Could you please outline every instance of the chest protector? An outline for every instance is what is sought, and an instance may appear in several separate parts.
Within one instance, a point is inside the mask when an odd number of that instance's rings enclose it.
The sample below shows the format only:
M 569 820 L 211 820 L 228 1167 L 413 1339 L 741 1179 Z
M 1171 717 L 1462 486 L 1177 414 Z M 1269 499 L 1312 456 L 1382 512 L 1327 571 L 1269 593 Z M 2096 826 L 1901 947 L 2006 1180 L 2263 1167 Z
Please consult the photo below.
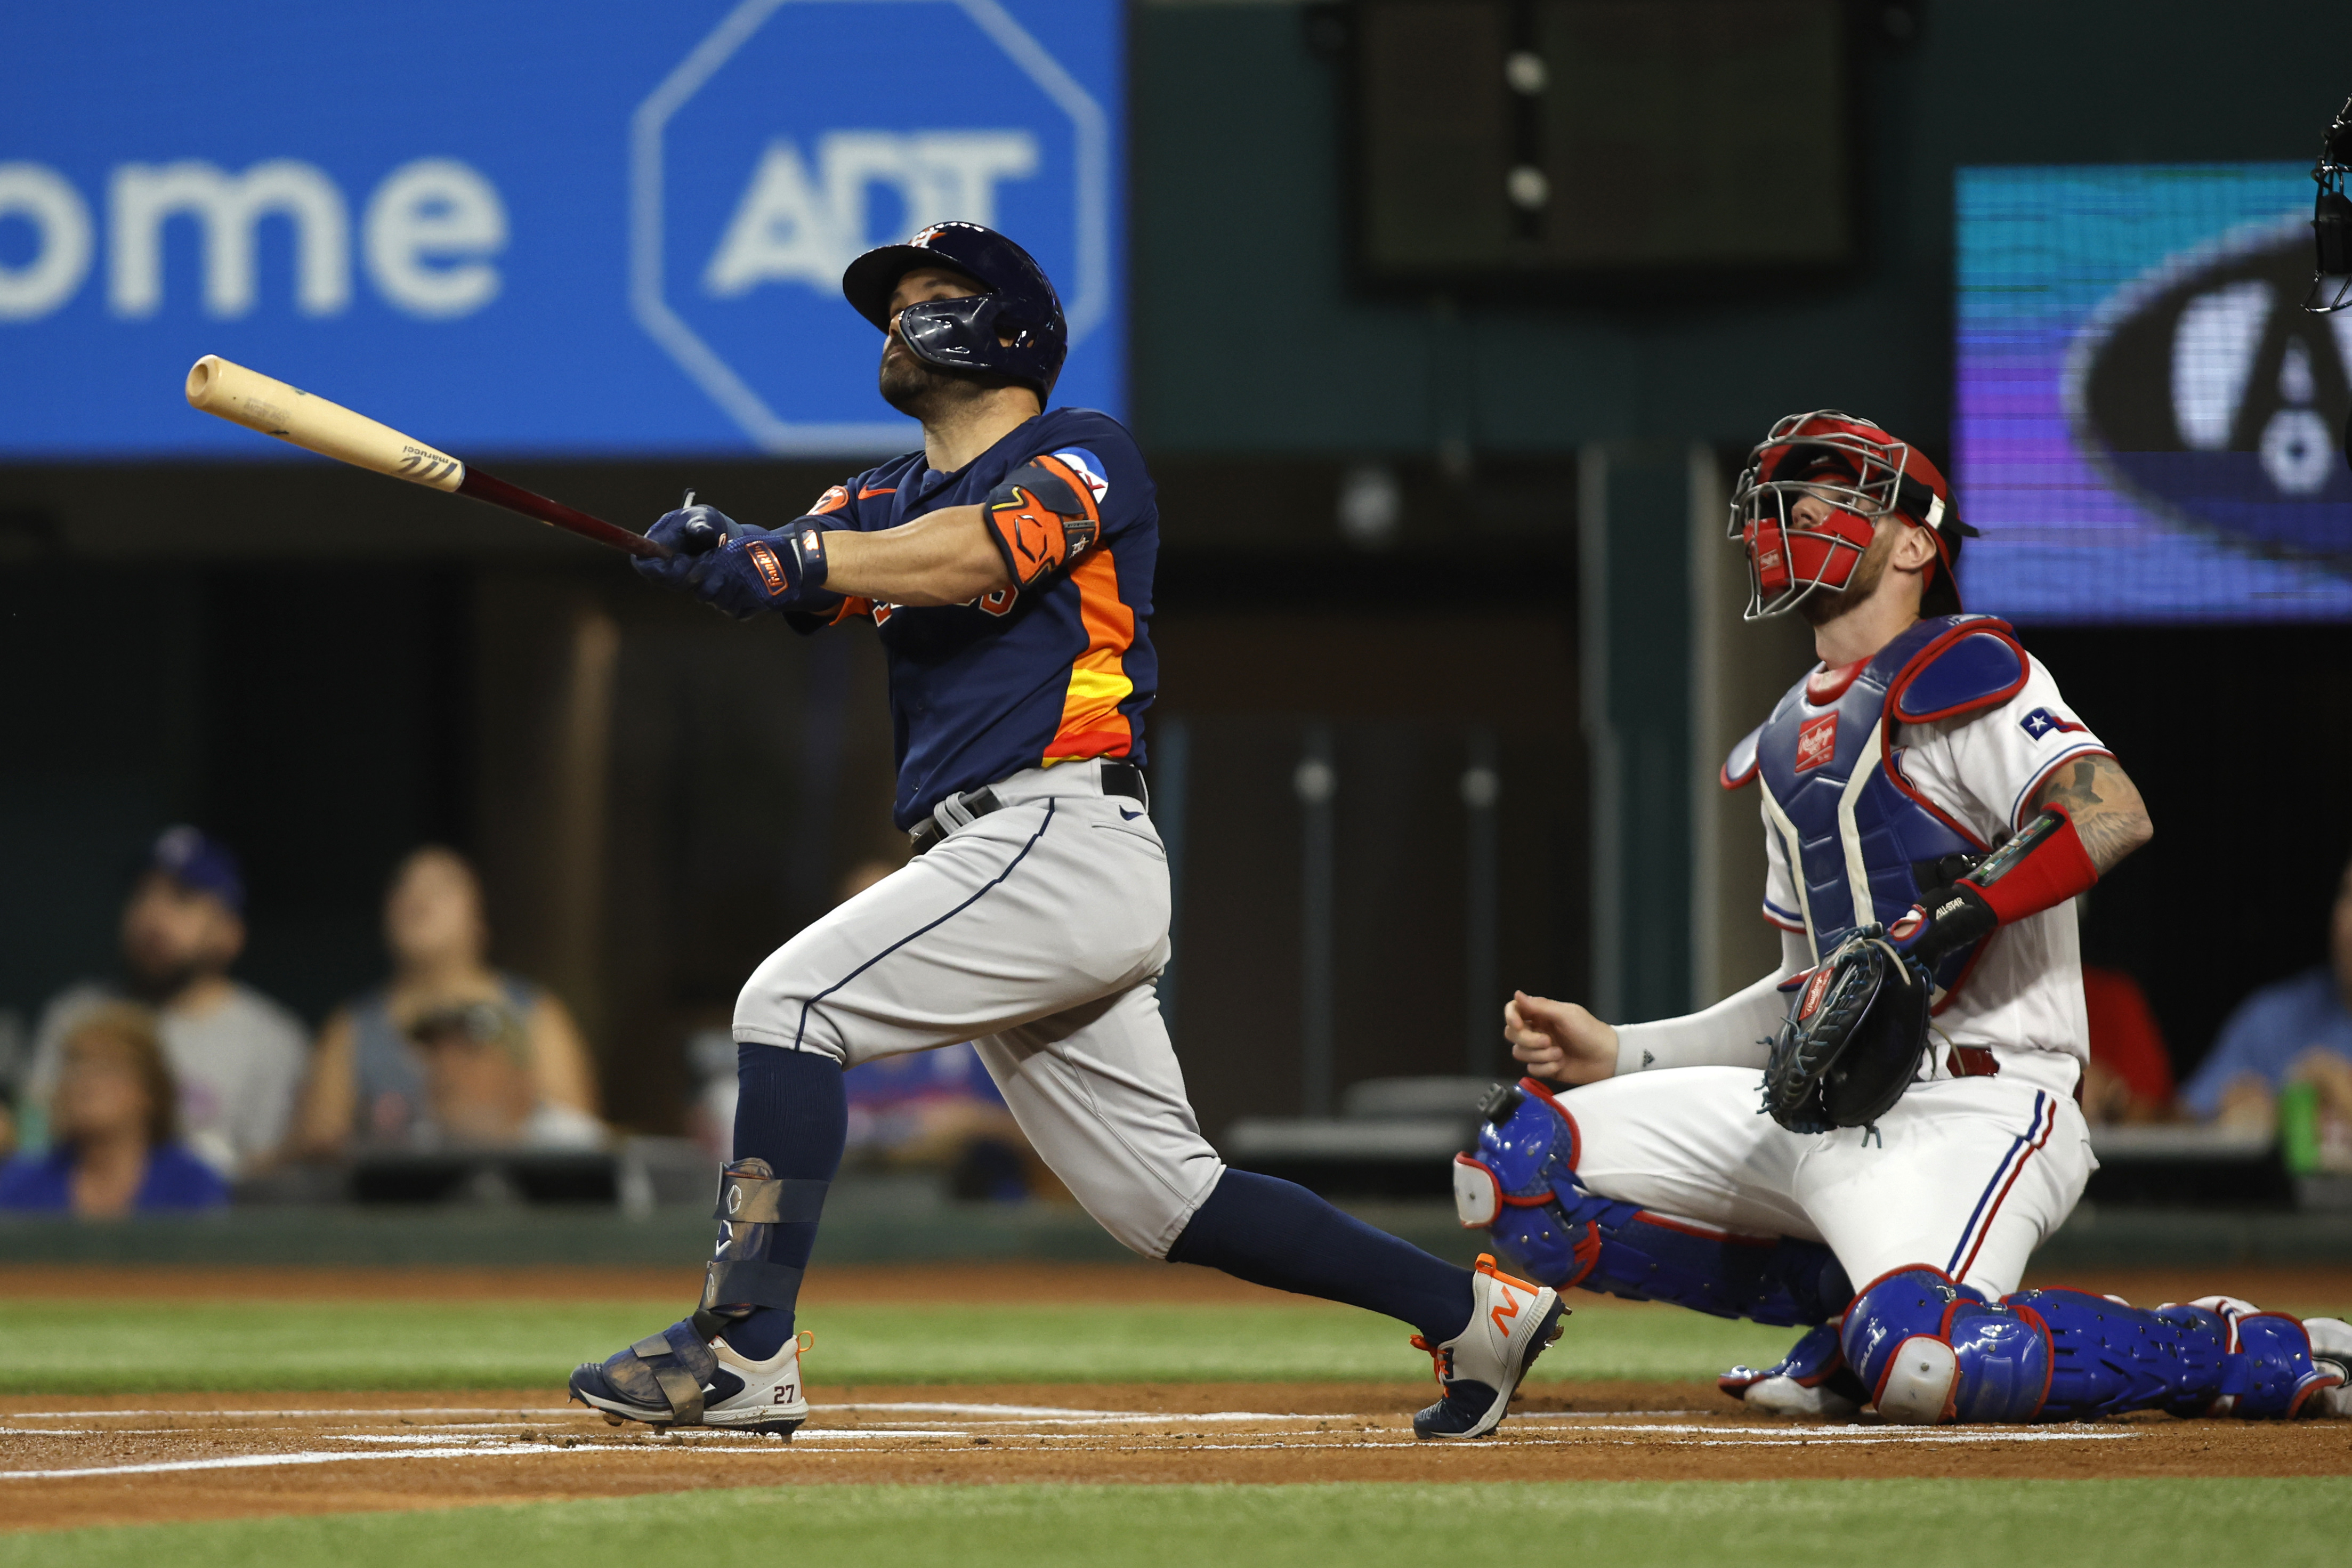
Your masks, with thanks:
M 1815 671 L 1791 688 L 1765 723 L 1738 742 L 1724 766 L 1720 782 L 1729 790 L 1758 783 L 1774 845 L 1792 871 L 1800 910 L 1816 962 L 1862 924 L 1892 925 L 1930 888 L 1950 881 L 1959 869 L 1938 865 L 1951 856 L 1980 856 L 1991 847 L 1906 781 L 1895 741 L 1896 726 L 1954 719 L 2004 702 L 2023 687 L 2031 666 L 2007 623 L 1983 615 L 1960 615 L 1923 619 L 1860 665 Z M 1982 942 L 1945 955 L 1934 971 L 1941 1006 L 1958 987 L 1981 950 Z

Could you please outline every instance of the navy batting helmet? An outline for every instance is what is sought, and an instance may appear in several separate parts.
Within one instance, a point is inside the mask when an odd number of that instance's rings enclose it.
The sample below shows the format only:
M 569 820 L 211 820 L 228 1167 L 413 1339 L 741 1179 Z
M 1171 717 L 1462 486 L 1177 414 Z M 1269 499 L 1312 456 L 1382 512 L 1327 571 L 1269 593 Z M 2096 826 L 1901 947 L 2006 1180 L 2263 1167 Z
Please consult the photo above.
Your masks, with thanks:
M 1052 283 L 1033 258 L 1008 237 L 973 222 L 948 221 L 929 225 L 905 243 L 869 249 L 851 262 L 843 278 L 844 297 L 868 321 L 887 332 L 891 295 L 905 274 L 921 266 L 946 267 L 975 279 L 987 292 L 969 299 L 928 301 L 909 306 L 899 314 L 899 334 L 918 358 L 940 369 L 993 372 L 1032 384 L 1042 401 L 1049 395 L 1067 353 L 1067 331 L 1060 302 Z

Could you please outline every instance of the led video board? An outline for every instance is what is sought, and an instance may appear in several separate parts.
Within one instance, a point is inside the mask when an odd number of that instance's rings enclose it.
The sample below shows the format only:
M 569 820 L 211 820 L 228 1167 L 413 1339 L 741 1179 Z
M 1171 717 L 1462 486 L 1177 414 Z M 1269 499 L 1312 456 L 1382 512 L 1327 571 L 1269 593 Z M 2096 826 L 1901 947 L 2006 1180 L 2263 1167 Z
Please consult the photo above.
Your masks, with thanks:
M 2313 268 L 2307 163 L 1968 168 L 1958 172 L 1955 481 L 1963 515 L 1985 533 L 1968 546 L 1961 576 L 1969 607 L 2039 623 L 2352 619 L 2352 470 L 2341 448 L 2352 399 L 2352 312 L 2319 317 L 2301 310 Z

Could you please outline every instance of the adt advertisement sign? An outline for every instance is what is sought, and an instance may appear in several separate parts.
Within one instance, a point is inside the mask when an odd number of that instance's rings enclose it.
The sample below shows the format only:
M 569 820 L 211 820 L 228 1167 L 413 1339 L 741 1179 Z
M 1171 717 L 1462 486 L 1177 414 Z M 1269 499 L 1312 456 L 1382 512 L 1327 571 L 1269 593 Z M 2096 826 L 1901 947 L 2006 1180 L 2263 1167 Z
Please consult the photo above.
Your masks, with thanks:
M 416 3 L 240 13 L 156 5 L 55 7 L 13 18 L 0 80 L 0 455 L 28 458 L 174 453 L 276 457 L 275 446 L 186 409 L 179 391 L 188 363 L 215 352 L 466 454 L 760 450 L 843 455 L 912 447 L 919 436 L 875 393 L 880 336 L 841 300 L 838 279 L 850 258 L 945 217 L 975 220 L 1007 232 L 1038 257 L 1063 295 L 1073 348 L 1054 402 L 1124 412 L 1121 13 L 1116 0 L 747 0 L 727 4 Z

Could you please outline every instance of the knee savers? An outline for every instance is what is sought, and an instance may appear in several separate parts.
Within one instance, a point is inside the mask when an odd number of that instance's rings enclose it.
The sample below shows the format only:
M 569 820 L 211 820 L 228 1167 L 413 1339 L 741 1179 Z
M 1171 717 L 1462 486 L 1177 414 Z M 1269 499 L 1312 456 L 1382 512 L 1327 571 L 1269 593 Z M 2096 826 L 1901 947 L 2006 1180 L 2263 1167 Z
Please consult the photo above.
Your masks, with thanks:
M 2036 1321 L 1985 1302 L 1975 1291 L 1954 1284 L 1941 1270 L 1922 1267 L 1892 1272 L 1863 1289 L 1848 1309 L 1841 1336 L 1844 1355 L 1885 1419 L 1900 1424 L 1932 1424 L 1944 1421 L 2022 1422 L 2041 1413 L 2051 1383 L 2050 1339 Z
M 1785 1238 L 1740 1237 L 1660 1215 L 1584 1192 L 1575 1183 L 1579 1134 L 1572 1116 L 1541 1086 L 1526 1079 L 1507 1103 L 1498 1098 L 1481 1128 L 1478 1153 L 1455 1158 L 1457 1211 L 1465 1227 L 1488 1229 L 1497 1251 L 1528 1278 L 1561 1289 L 1572 1286 L 1638 1300 L 1667 1300 L 1714 1315 L 1782 1325 L 1818 1324 L 1834 1317 L 1852 1293 L 1850 1283 L 1832 1253 L 1820 1244 Z
M 1891 1272 L 1864 1289 L 1848 1310 L 1841 1337 L 1844 1353 L 1886 1420 L 1907 1423 L 2078 1420 L 2139 1409 L 2160 1409 L 2180 1416 L 2231 1414 L 2248 1418 L 2291 1417 L 2313 1394 L 2337 1381 L 2314 1366 L 2307 1333 L 2297 1320 L 2220 1298 L 2148 1310 L 2071 1289 L 2018 1292 L 1992 1304 L 1937 1269 L 1922 1266 Z

